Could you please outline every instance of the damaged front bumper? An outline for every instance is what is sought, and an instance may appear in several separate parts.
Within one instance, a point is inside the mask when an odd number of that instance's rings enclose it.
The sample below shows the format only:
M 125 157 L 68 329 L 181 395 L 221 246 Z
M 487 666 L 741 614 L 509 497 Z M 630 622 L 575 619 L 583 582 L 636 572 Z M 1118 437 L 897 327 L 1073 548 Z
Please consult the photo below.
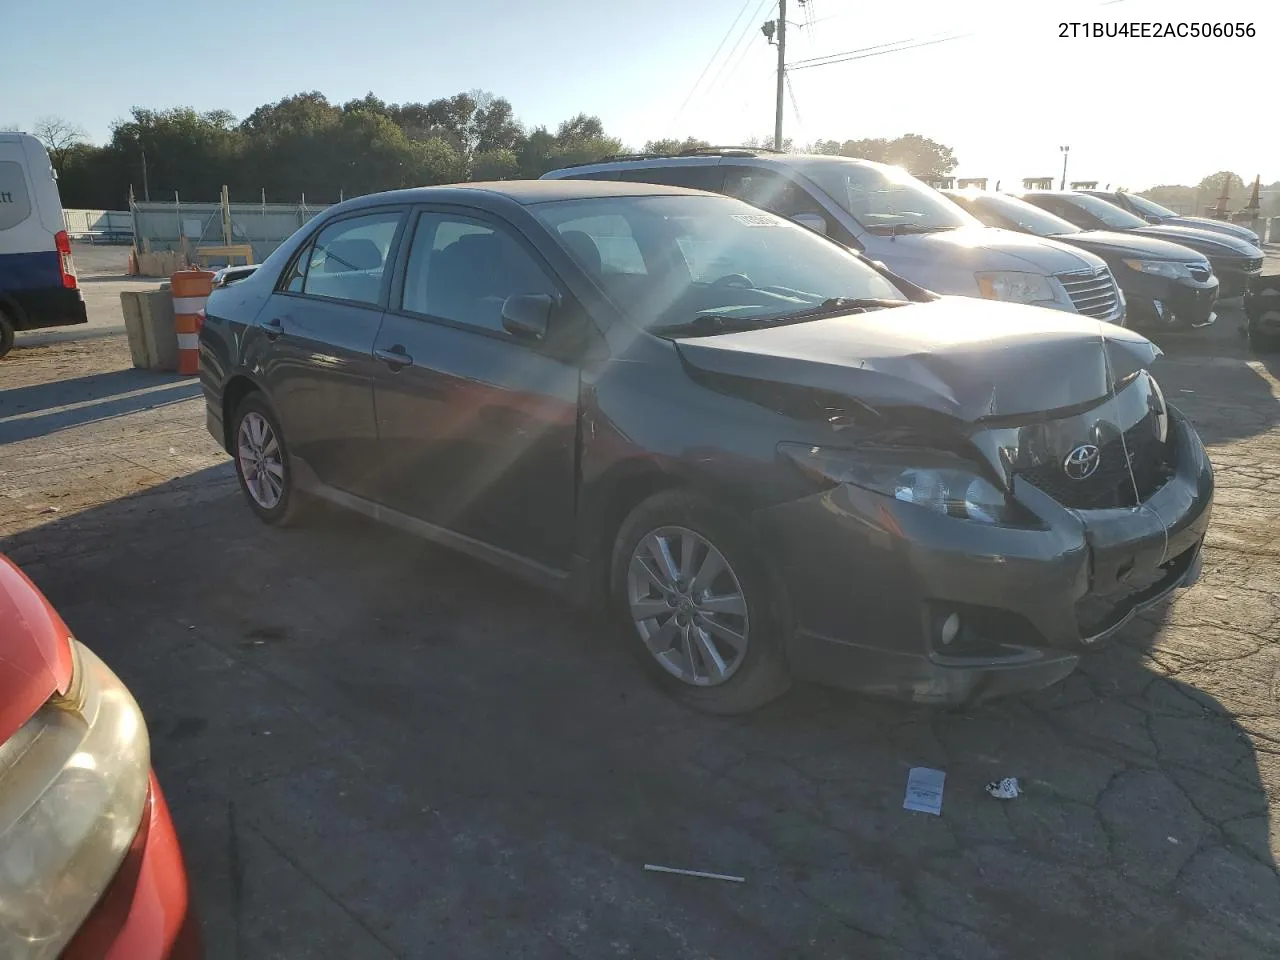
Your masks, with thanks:
M 787 590 L 794 626 L 788 653 L 794 675 L 846 688 L 938 703 L 963 703 L 1045 687 L 1069 675 L 1088 651 L 1105 643 L 1137 613 L 1194 581 L 1200 570 L 1200 547 L 1209 521 L 1213 490 L 1213 472 L 1199 439 L 1183 417 L 1169 418 L 1176 459 L 1173 474 L 1138 507 L 1071 511 L 1020 477 L 1014 481 L 1014 496 L 1044 522 L 1041 529 L 1001 527 L 952 518 L 846 484 L 757 514 L 758 534 L 772 555 L 787 559 L 775 572 Z

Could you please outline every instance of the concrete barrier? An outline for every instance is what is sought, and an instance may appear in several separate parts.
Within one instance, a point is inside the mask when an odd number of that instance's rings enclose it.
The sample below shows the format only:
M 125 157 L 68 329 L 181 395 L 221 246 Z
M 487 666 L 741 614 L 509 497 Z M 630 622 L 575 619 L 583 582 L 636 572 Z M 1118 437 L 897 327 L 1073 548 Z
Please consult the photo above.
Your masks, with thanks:
M 178 369 L 178 345 L 170 284 L 165 283 L 155 290 L 125 291 L 121 292 L 121 302 L 132 361 L 135 368 L 171 372 Z

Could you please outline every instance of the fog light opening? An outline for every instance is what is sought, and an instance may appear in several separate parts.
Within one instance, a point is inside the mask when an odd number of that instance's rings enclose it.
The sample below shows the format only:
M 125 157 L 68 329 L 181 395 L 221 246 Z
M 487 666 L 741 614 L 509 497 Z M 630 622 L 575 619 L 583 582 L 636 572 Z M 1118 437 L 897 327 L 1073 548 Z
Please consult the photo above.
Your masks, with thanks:
M 954 612 L 946 617 L 941 624 L 939 637 L 941 642 L 944 646 L 948 646 L 955 640 L 959 633 L 961 624 L 959 614 Z

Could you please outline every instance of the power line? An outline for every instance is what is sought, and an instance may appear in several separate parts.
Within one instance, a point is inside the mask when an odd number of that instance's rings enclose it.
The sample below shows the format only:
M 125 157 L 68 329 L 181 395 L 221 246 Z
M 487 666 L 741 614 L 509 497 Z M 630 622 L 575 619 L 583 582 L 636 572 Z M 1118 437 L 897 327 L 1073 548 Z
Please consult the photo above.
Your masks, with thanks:
M 703 79 L 725 45 L 733 31 L 749 8 L 752 0 L 744 0 L 742 7 L 725 32 L 720 42 L 713 53 L 704 66 L 673 118 L 672 123 L 680 117 Z
M 934 45 L 975 35 L 970 32 L 943 36 L 933 39 L 906 39 L 808 59 L 794 62 L 788 66 L 788 70 L 805 69 L 839 63 Z
M 715 88 L 722 77 L 728 78 L 735 75 L 746 55 L 752 49 L 750 43 L 743 45 L 743 40 L 749 36 L 752 24 L 758 22 L 771 0 L 761 0 L 754 12 L 745 24 L 728 56 L 722 61 L 720 69 L 716 71 L 706 88 L 707 92 Z M 727 75 L 724 70 L 732 60 L 733 66 Z
M 905 39 L 797 61 L 788 66 L 788 69 L 801 69 L 836 64 L 864 58 L 925 47 L 977 35 L 977 30 L 929 37 Z M 1127 0 L 1107 0 L 1095 6 L 1104 7 L 1127 2 Z

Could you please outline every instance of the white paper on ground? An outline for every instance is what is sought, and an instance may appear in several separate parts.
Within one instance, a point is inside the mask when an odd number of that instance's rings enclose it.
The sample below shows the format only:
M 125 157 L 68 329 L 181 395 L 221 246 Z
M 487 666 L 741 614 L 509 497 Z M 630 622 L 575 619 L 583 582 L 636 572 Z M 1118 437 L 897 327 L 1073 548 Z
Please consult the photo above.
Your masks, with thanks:
M 910 768 L 903 808 L 907 810 L 928 813 L 936 816 L 941 814 L 945 775 L 944 771 L 929 768 L 918 767 Z

